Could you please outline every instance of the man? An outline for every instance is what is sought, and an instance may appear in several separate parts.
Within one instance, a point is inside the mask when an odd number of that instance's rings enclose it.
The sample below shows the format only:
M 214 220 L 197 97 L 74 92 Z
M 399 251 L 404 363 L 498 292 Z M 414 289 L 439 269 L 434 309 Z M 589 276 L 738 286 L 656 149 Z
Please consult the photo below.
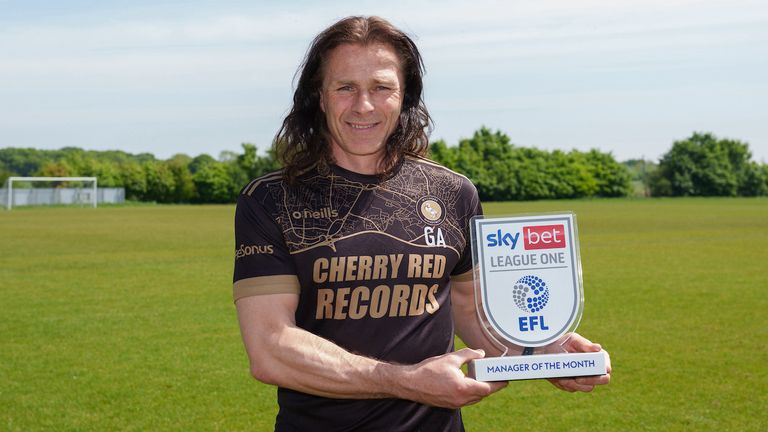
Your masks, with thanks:
M 459 367 L 471 360 L 501 353 L 488 339 L 475 313 L 469 228 L 470 217 L 481 213 L 477 192 L 469 180 L 422 157 L 427 151 L 430 118 L 422 100 L 422 60 L 413 41 L 382 18 L 353 17 L 341 20 L 316 37 L 303 64 L 291 110 L 274 142 L 285 169 L 250 182 L 239 197 L 235 220 L 236 246 L 234 293 L 239 321 L 253 376 L 260 381 L 278 386 L 277 430 L 312 430 L 463 431 L 459 408 L 477 402 L 507 384 L 479 382 L 465 376 Z M 555 385 L 567 391 L 586 391 L 609 381 L 609 377 L 554 380 Z M 566 348 L 573 351 L 600 351 L 600 346 L 574 334 Z M 468 346 L 476 348 L 453 351 L 454 330 Z

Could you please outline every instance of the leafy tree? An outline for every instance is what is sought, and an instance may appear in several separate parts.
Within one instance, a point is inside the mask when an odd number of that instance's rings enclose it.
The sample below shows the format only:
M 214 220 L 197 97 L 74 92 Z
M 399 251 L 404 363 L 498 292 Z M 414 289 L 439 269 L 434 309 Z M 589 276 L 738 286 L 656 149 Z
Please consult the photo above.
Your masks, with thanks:
M 546 172 L 551 196 L 557 198 L 576 198 L 592 196 L 598 192 L 598 185 L 587 159 L 584 154 L 577 151 L 573 151 L 567 154 L 561 151 L 557 150 L 549 154 L 545 154 L 542 156 L 546 162 Z
M 251 179 L 245 170 L 235 161 L 224 164 L 228 175 L 229 184 L 228 185 L 230 201 L 234 202 L 239 192 Z
M 188 166 L 192 159 L 188 155 L 178 154 L 165 162 L 172 175 L 174 182 L 174 190 L 172 196 L 172 202 L 192 202 L 196 197 L 197 193 L 193 178 Z
M 208 164 L 215 163 L 216 159 L 207 154 L 202 154 L 193 158 L 188 165 L 191 174 L 195 174 L 204 166 Z
M 500 132 L 492 132 L 484 127 L 474 133 L 473 138 L 461 140 L 457 147 L 448 147 L 443 140 L 434 142 L 430 145 L 430 154 L 432 158 L 450 168 L 463 173 L 476 185 L 481 200 L 522 200 L 587 197 L 592 196 L 626 196 L 630 190 L 629 172 L 616 161 L 610 153 L 602 153 L 595 149 L 585 153 L 574 151 L 567 153 L 560 151 L 549 152 L 533 148 L 514 147 L 507 136 Z
M 763 194 L 764 195 L 768 194 L 768 164 L 764 164 L 760 166 L 761 175 L 764 180 L 762 190 L 765 191 Z
M 516 182 L 515 172 L 511 169 L 514 152 L 509 137 L 498 131 L 493 134 L 488 128 L 482 127 L 469 139 L 464 139 L 459 142 L 455 168 L 467 176 L 476 186 L 481 200 L 499 200 L 512 199 L 515 190 Z
M 6 148 L 0 150 L 0 162 L 5 166 L 7 170 L 14 173 L 19 176 L 33 176 L 44 164 L 50 160 L 43 151 L 30 148 Z
M 5 166 L 5 165 L 1 160 L 0 162 L 0 187 L 4 187 L 8 178 L 8 177 L 15 176 L 16 174 Z
M 97 177 L 99 186 L 104 187 L 117 187 L 121 186 L 121 180 L 118 167 L 110 161 L 106 160 L 91 159 L 89 158 L 84 160 L 78 171 L 78 175 Z
M 761 166 L 754 162 L 750 162 L 746 167 L 740 179 L 738 193 L 742 196 L 763 196 L 768 194 L 768 165 Z
M 614 197 L 627 196 L 631 191 L 630 175 L 627 169 L 622 165 L 618 163 L 610 153 L 603 153 L 593 148 L 583 156 L 588 172 L 594 180 L 596 187 L 594 195 L 605 197 Z M 589 193 L 583 196 L 593 195 Z
M 147 186 L 143 200 L 148 201 L 154 201 L 162 203 L 168 203 L 172 202 L 175 195 L 175 189 L 176 183 L 172 172 L 166 163 L 155 161 L 149 161 L 142 164 Z
M 44 164 L 35 175 L 39 176 L 50 177 L 59 177 L 76 176 L 74 169 L 65 161 L 61 161 L 55 162 L 51 161 Z
M 199 202 L 216 203 L 221 203 L 232 202 L 234 197 L 232 183 L 231 174 L 224 163 L 214 161 L 214 162 L 201 165 L 193 176 L 193 180 L 197 190 L 197 195 Z
M 430 143 L 429 152 L 429 157 L 450 169 L 455 170 L 457 163 L 457 151 L 456 147 L 449 147 L 443 139 Z
M 265 156 L 259 156 L 255 145 L 250 143 L 242 143 L 243 153 L 236 158 L 237 164 L 246 175 L 248 180 L 260 177 L 270 172 L 278 170 L 280 166 L 275 157 L 274 150 L 269 148 Z
M 750 161 L 751 153 L 747 144 L 736 140 L 726 139 L 719 139 L 711 133 L 694 133 L 689 139 L 674 142 L 672 147 L 660 160 L 658 170 L 653 177 L 651 186 L 653 195 L 691 196 L 719 196 L 758 195 L 765 192 L 759 186 L 759 172 Z
M 121 184 L 125 189 L 127 199 L 132 200 L 141 200 L 147 197 L 147 181 L 144 169 L 138 161 L 127 161 L 119 166 Z
M 521 148 L 516 152 L 514 162 L 510 165 L 510 169 L 514 174 L 514 180 L 510 186 L 510 197 L 505 199 L 530 200 L 553 198 L 555 197 L 551 189 L 552 181 L 548 176 L 548 170 L 546 156 L 546 152 L 535 148 Z

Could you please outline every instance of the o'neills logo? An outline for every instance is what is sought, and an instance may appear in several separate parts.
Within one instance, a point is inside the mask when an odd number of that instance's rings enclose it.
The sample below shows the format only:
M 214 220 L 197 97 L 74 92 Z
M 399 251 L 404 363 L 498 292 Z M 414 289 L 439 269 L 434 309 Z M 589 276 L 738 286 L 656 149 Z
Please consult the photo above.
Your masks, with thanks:
M 310 218 L 314 219 L 325 218 L 335 218 L 339 215 L 338 211 L 329 207 L 326 207 L 319 210 L 315 211 L 307 209 L 300 211 L 295 211 L 291 212 L 291 216 L 295 219 Z
M 444 207 L 440 200 L 436 197 L 431 196 L 421 197 L 417 204 L 419 213 L 425 222 L 432 224 L 437 224 L 441 222 L 445 219 L 445 214 Z
M 257 254 L 273 254 L 274 250 L 273 245 L 248 245 L 248 246 L 241 244 L 239 248 L 236 251 L 236 259 Z

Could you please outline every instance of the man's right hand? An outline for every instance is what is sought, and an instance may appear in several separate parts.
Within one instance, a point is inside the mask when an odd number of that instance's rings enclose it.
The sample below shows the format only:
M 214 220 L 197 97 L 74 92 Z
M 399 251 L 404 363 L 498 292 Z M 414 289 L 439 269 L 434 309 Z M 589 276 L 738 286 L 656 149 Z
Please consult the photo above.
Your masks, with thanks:
M 455 409 L 476 403 L 493 393 L 507 386 L 508 382 L 481 382 L 465 376 L 460 367 L 472 360 L 483 358 L 486 354 L 481 350 L 463 349 L 458 351 L 426 359 L 415 365 L 407 367 L 401 383 L 402 393 L 400 397 L 412 400 L 428 405 Z

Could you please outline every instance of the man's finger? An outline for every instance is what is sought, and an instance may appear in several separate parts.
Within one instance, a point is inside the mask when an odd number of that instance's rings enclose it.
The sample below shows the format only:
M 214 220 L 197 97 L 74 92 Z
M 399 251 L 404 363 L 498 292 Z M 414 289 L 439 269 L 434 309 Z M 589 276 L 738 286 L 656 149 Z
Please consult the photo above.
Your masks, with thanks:
M 594 377 L 590 377 L 576 378 L 576 382 L 581 385 L 588 385 L 592 386 L 599 385 L 604 385 L 609 384 L 610 380 L 610 375 L 603 375 Z
M 485 357 L 485 352 L 481 349 L 475 350 L 468 348 L 464 348 L 455 352 L 454 355 L 460 359 L 462 364 L 468 363 L 470 361 L 476 359 L 480 359 Z
M 494 393 L 508 386 L 508 382 L 506 381 L 502 381 L 500 382 L 490 382 L 489 384 L 491 389 L 490 393 Z
M 560 385 L 559 387 L 564 390 L 571 392 L 577 392 L 575 391 L 585 392 L 589 392 L 594 389 L 594 385 L 582 384 L 575 379 L 567 378 L 569 379 L 563 379 L 557 380 Z
M 598 352 L 602 350 L 602 347 L 598 344 L 594 343 L 577 333 L 571 333 L 566 343 L 567 351 L 570 352 Z

